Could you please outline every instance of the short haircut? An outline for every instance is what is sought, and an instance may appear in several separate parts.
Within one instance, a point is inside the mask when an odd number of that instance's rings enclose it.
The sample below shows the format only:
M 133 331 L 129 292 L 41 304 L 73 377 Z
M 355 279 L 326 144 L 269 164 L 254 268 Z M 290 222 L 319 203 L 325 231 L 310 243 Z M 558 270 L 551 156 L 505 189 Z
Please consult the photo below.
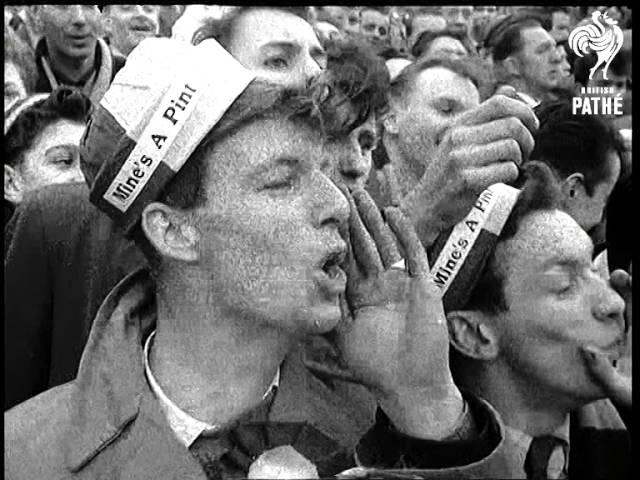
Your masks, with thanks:
M 37 74 L 35 55 L 33 51 L 18 35 L 13 28 L 5 26 L 4 37 L 4 53 L 5 57 L 4 61 L 13 63 L 17 69 L 27 92 L 32 93 L 35 89 L 35 81 Z
M 287 12 L 299 17 L 308 22 L 308 7 L 285 7 L 264 5 L 266 6 L 258 6 L 236 7 L 226 13 L 220 18 L 210 18 L 206 20 L 202 26 L 197 29 L 193 36 L 192 43 L 196 45 L 206 39 L 213 38 L 226 49 L 228 49 L 237 22 L 243 14 L 253 10 L 275 10 Z
M 414 63 L 404 68 L 391 84 L 390 91 L 390 97 L 397 99 L 406 98 L 406 95 L 413 90 L 416 77 L 422 72 L 430 68 L 439 67 L 445 68 L 471 81 L 479 90 L 485 87 L 488 80 L 487 73 L 483 64 L 479 61 L 473 58 L 466 58 L 461 60 L 434 58 Z
M 589 82 L 590 69 L 596 65 L 597 61 L 596 53 L 589 53 L 576 59 L 573 65 L 573 71 L 576 82 L 583 86 L 587 86 Z M 614 57 L 610 63 L 608 71 L 618 76 L 630 76 L 632 68 L 631 50 L 620 50 Z M 601 73 L 596 71 L 596 75 Z
M 576 172 L 583 174 L 585 186 L 588 195 L 592 195 L 597 185 L 609 178 L 612 173 L 608 155 L 613 151 L 620 154 L 625 150 L 617 132 L 608 120 L 595 115 L 587 115 L 573 114 L 571 100 L 558 100 L 560 101 L 544 102 L 535 109 L 541 125 L 534 135 L 535 146 L 530 158 L 548 164 L 556 173 L 564 178 Z
M 470 56 L 474 51 L 474 50 L 468 39 L 467 35 L 460 31 L 447 28 L 448 29 L 437 31 L 432 31 L 426 30 L 420 34 L 414 43 L 411 49 L 411 54 L 416 58 L 421 57 L 424 53 L 428 51 L 434 40 L 441 37 L 451 37 L 461 42 Z
M 60 87 L 52 92 L 48 97 L 21 112 L 9 128 L 4 138 L 4 164 L 15 167 L 20 165 L 24 159 L 24 151 L 28 149 L 45 127 L 59 120 L 66 120 L 84 123 L 88 121 L 92 107 L 90 99 L 77 90 L 66 87 Z M 15 103 L 9 113 L 15 108 L 20 108 L 21 101 Z
M 521 192 L 507 221 L 498 239 L 498 243 L 487 260 L 472 291 L 466 304 L 461 310 L 480 311 L 492 315 L 509 310 L 504 293 L 504 284 L 505 280 L 504 271 L 496 256 L 496 252 L 501 243 L 515 236 L 524 218 L 531 213 L 538 211 L 548 211 L 560 208 L 561 202 L 560 190 L 549 167 L 542 163 L 532 161 L 525 165 L 521 182 Z
M 530 14 L 522 14 L 509 16 L 500 21 L 489 30 L 485 39 L 485 47 L 490 49 L 493 60 L 497 62 L 502 61 L 510 56 L 520 52 L 523 46 L 521 33 L 523 29 L 543 26 L 543 22 L 541 18 Z

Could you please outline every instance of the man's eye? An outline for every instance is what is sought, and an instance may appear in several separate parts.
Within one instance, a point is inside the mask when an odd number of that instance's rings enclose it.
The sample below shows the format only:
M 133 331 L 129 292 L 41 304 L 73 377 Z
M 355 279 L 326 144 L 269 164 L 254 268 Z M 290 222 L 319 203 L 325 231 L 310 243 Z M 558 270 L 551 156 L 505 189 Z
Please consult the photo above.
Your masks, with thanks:
M 358 21 L 358 18 L 356 17 L 349 17 L 348 22 L 349 20 L 349 23 L 353 25 L 354 23 L 355 25 Z
M 288 67 L 288 62 L 285 58 L 279 57 L 274 57 L 276 58 L 267 59 L 264 63 L 264 65 L 270 68 L 277 69 L 284 69 Z
M 278 180 L 264 185 L 263 189 L 268 190 L 279 190 L 288 189 L 293 187 L 294 183 L 293 179 L 289 178 L 286 179 Z

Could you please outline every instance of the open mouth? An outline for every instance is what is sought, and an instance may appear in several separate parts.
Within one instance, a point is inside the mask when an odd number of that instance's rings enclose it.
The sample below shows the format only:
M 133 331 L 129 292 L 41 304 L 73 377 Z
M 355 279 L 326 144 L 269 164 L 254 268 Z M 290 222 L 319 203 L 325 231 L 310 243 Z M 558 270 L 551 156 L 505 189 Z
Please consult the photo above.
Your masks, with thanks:
M 343 263 L 346 256 L 346 248 L 343 246 L 329 253 L 317 267 L 313 275 L 314 280 L 319 287 L 325 298 L 330 301 L 335 301 L 336 297 L 345 292 L 347 278 L 345 273 L 340 266 Z
M 135 33 L 142 33 L 149 34 L 153 33 L 153 29 L 151 26 L 147 25 L 133 25 L 129 27 L 130 31 L 134 32 Z
M 321 268 L 330 279 L 338 279 L 343 272 L 340 266 L 343 262 L 345 258 L 345 252 L 342 248 L 342 250 L 336 251 L 330 254 L 326 259 L 322 265 Z

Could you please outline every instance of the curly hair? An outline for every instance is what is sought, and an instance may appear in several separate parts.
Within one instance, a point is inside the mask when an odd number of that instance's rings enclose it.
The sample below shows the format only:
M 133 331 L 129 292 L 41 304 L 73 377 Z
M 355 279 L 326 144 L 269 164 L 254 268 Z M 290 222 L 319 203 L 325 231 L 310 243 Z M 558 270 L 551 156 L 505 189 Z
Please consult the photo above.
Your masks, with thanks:
M 194 33 L 192 40 L 192 44 L 197 45 L 206 39 L 213 38 L 226 49 L 228 49 L 237 22 L 243 14 L 249 11 L 261 9 L 285 11 L 308 21 L 308 11 L 307 7 L 287 7 L 264 5 L 266 6 L 257 6 L 235 7 L 227 12 L 220 18 L 208 18 Z
M 29 106 L 17 116 L 6 132 L 4 140 L 4 163 L 14 167 L 20 165 L 24 159 L 24 153 L 31 145 L 44 128 L 57 121 L 64 119 L 84 123 L 88 121 L 92 108 L 91 100 L 78 90 L 66 87 L 61 87 L 51 92 L 48 97 Z M 12 112 L 19 110 L 26 103 L 30 101 L 31 97 L 15 103 L 5 116 L 10 117 Z

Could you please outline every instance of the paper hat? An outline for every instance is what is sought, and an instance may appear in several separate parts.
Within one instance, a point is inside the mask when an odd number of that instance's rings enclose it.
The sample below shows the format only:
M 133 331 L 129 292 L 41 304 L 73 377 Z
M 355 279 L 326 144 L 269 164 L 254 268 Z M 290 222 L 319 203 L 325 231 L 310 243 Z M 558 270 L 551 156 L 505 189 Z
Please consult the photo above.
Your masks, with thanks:
M 481 274 L 516 203 L 521 190 L 498 182 L 486 189 L 478 198 L 474 206 L 464 220 L 455 225 L 449 233 L 442 233 L 435 243 L 431 255 L 436 260 L 431 264 L 430 277 L 432 281 L 441 292 L 445 312 L 463 308 L 466 304 Z
M 118 73 L 93 114 L 81 143 L 82 169 L 91 187 L 90 200 L 123 227 L 126 234 L 130 234 L 137 223 L 145 206 L 156 200 L 168 182 L 181 168 L 202 140 L 255 77 L 213 39 L 208 39 L 195 46 L 179 41 L 166 38 L 150 38 L 143 41 L 130 54 L 125 65 Z

